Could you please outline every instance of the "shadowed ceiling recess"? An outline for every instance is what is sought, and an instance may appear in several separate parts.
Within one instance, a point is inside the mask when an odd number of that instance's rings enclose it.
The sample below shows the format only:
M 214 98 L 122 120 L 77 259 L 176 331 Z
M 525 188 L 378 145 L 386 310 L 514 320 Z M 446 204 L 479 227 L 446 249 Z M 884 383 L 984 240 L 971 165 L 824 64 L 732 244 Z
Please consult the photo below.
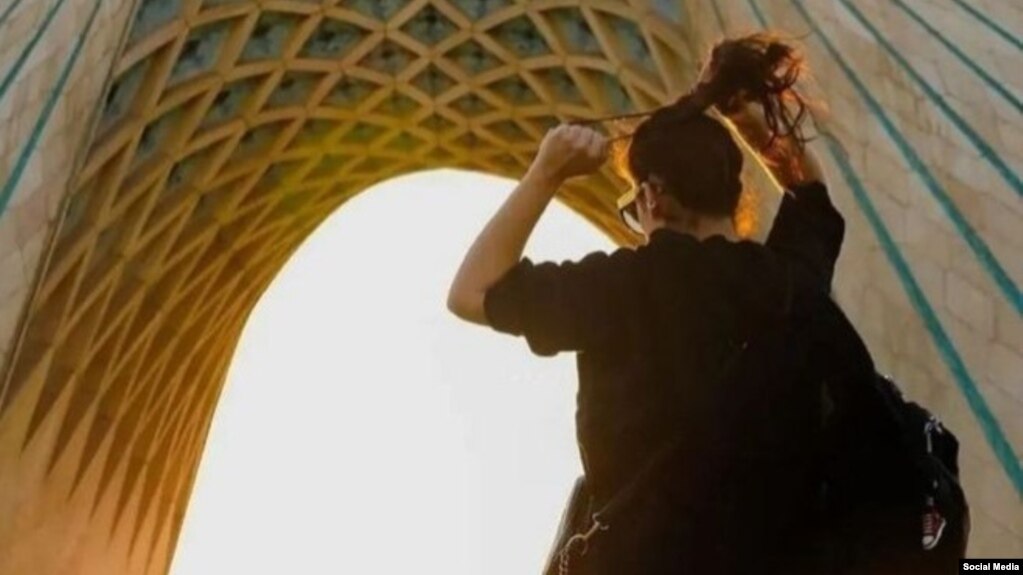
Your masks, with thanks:
M 27 447 L 47 417 L 62 417 L 48 467 L 67 457 L 76 460 L 72 494 L 89 468 L 102 468 L 93 510 L 107 497 L 117 502 L 112 532 L 128 518 L 133 542 L 151 554 L 164 528 L 139 536 L 147 519 L 169 527 L 173 549 L 206 433 L 233 349 L 254 302 L 304 237 L 338 206 L 378 181 L 428 168 L 455 167 L 516 178 L 526 169 L 545 130 L 563 120 L 650 109 L 677 96 L 695 59 L 684 39 L 681 8 L 677 3 L 592 2 L 428 1 L 314 1 L 140 0 L 94 121 L 95 128 L 53 239 L 49 262 L 39 281 L 0 402 L 0 419 L 22 388 L 40 387 L 22 445 Z M 621 184 L 610 169 L 563 187 L 559 198 L 622 245 L 633 241 L 615 218 L 612 200 Z M 75 433 L 86 434 L 80 453 L 65 449 Z M 53 413 L 61 395 L 71 394 L 66 413 Z M 124 509 L 138 495 L 139 510 L 129 516 Z M 112 481 L 123 466 L 124 481 Z

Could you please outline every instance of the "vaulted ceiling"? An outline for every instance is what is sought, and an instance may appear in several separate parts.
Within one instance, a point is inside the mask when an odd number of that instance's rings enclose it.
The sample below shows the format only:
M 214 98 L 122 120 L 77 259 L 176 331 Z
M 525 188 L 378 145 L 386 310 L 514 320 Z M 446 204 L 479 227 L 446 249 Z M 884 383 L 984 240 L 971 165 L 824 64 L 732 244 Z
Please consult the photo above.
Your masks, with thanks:
M 963 468 L 988 490 L 979 520 L 989 541 L 1023 542 L 1017 493 L 1023 491 L 1018 451 L 1023 442 L 1023 399 L 1018 394 L 1020 314 L 1018 250 L 1023 249 L 1019 141 L 1022 132 L 1018 35 L 1023 13 L 1008 3 L 927 0 L 915 9 L 902 2 L 851 2 L 684 0 L 56 0 L 0 0 L 0 32 L 25 39 L 23 53 L 0 44 L 0 123 L 7 134 L 21 134 L 19 118 L 6 120 L 4 96 L 29 56 L 43 32 L 13 28 L 19 14 L 34 10 L 42 31 L 66 5 L 68 27 L 83 28 L 71 55 L 87 41 L 103 41 L 106 51 L 68 72 L 99 78 L 103 87 L 74 106 L 35 102 L 38 89 L 20 91 L 19 114 L 60 109 L 85 140 L 48 139 L 38 155 L 76 158 L 67 181 L 39 170 L 40 188 L 61 201 L 51 224 L 26 215 L 34 199 L 14 199 L 16 226 L 46 234 L 37 259 L 15 253 L 27 276 L 24 301 L 7 306 L 0 276 L 0 320 L 16 305 L 18 324 L 0 385 L 0 568 L 19 573 L 164 573 L 171 557 L 228 364 L 248 314 L 270 281 L 307 235 L 343 203 L 387 178 L 431 168 L 452 167 L 517 178 L 524 172 L 546 130 L 563 121 L 650 110 L 686 91 L 705 51 L 717 37 L 767 26 L 814 34 L 810 59 L 835 113 L 834 133 L 819 149 L 831 169 L 834 195 L 850 225 L 837 290 L 885 365 L 955 425 L 974 464 Z M 621 245 L 634 242 L 615 217 L 614 201 L 625 185 L 610 165 L 597 174 L 567 182 L 557 197 Z M 0 146 L 0 216 L 28 163 L 7 162 L 10 147 Z M 767 188 L 758 165 L 747 163 L 751 183 Z M 113 25 L 89 35 L 97 13 Z M 598 126 L 610 135 L 629 129 L 627 123 Z M 0 272 L 7 273 L 3 240 L 0 233 Z M 770 194 L 761 196 L 764 214 L 774 207 Z M 428 216 L 442 223 L 447 205 Z M 86 90 L 67 89 L 67 102 Z
M 116 501 L 113 528 L 128 520 L 133 542 L 152 550 L 163 531 L 157 528 L 135 541 L 150 514 L 158 526 L 180 523 L 207 428 L 232 352 L 248 314 L 264 288 L 310 231 L 339 206 L 375 183 L 401 174 L 438 167 L 454 167 L 515 177 L 524 173 L 545 130 L 563 121 L 650 109 L 676 96 L 696 68 L 678 22 L 681 8 L 667 1 L 661 13 L 618 2 L 409 1 L 308 1 L 140 0 L 96 116 L 94 132 L 77 175 L 13 367 L 8 398 L 35 382 L 40 388 L 22 443 L 27 447 L 65 393 L 71 394 L 46 465 L 73 458 L 72 494 L 89 469 L 101 468 L 93 505 L 108 497 Z M 564 187 L 558 198 L 621 243 L 633 241 L 619 224 L 612 205 L 623 184 L 609 169 Z M 86 437 L 74 454 L 66 451 L 76 431 Z M 139 509 L 124 514 L 137 491 Z

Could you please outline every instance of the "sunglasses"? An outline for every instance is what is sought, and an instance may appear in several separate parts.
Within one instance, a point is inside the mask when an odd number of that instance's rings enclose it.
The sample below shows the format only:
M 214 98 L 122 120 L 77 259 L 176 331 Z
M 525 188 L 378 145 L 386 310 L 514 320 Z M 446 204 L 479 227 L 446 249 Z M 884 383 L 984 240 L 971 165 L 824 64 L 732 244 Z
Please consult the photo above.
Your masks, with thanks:
M 638 217 L 637 201 L 639 188 L 633 185 L 627 192 L 618 198 L 617 205 L 619 217 L 629 230 L 640 236 L 644 235 L 644 231 Z
M 644 183 L 649 185 L 653 184 L 657 194 L 663 193 L 664 181 L 654 173 L 649 178 L 638 183 L 630 187 L 628 191 L 617 199 L 617 207 L 620 218 L 629 230 L 640 236 L 646 236 L 639 219 L 638 208 L 639 192 Z

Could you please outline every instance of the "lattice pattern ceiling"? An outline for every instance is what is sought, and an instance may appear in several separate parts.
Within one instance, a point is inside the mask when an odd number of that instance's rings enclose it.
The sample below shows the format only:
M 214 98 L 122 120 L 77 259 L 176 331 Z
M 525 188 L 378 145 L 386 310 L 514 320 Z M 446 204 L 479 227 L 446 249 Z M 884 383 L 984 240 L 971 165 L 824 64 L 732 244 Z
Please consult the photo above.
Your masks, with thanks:
M 97 117 L 95 135 L 79 172 L 13 364 L 10 396 L 34 380 L 42 385 L 25 441 L 26 446 L 64 393 L 71 393 L 50 467 L 63 457 L 76 457 L 78 482 L 91 466 L 103 466 L 96 502 L 116 497 L 116 530 L 128 502 L 142 490 L 131 527 L 136 538 L 149 513 L 177 534 L 207 429 L 239 331 L 260 293 L 304 237 L 337 207 L 372 184 L 400 174 L 436 167 L 457 167 L 516 177 L 527 167 L 546 129 L 563 120 L 649 109 L 678 95 L 694 60 L 683 41 L 680 2 L 517 2 L 488 0 L 348 1 L 141 0 Z M 566 185 L 560 198 L 622 244 L 631 241 L 614 217 L 613 200 L 621 185 L 610 171 Z M 84 424 L 87 436 L 81 453 L 66 453 L 71 435 Z M 145 541 L 151 552 L 161 528 Z

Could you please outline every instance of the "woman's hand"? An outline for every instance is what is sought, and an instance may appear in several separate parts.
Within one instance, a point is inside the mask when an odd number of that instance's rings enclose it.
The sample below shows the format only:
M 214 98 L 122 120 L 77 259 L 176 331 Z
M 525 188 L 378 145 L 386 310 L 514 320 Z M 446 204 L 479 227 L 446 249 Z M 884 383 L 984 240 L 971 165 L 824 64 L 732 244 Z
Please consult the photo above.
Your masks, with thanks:
M 562 123 L 548 131 L 544 136 L 530 170 L 559 182 L 577 176 L 596 172 L 608 157 L 608 139 L 595 130 L 587 127 Z

